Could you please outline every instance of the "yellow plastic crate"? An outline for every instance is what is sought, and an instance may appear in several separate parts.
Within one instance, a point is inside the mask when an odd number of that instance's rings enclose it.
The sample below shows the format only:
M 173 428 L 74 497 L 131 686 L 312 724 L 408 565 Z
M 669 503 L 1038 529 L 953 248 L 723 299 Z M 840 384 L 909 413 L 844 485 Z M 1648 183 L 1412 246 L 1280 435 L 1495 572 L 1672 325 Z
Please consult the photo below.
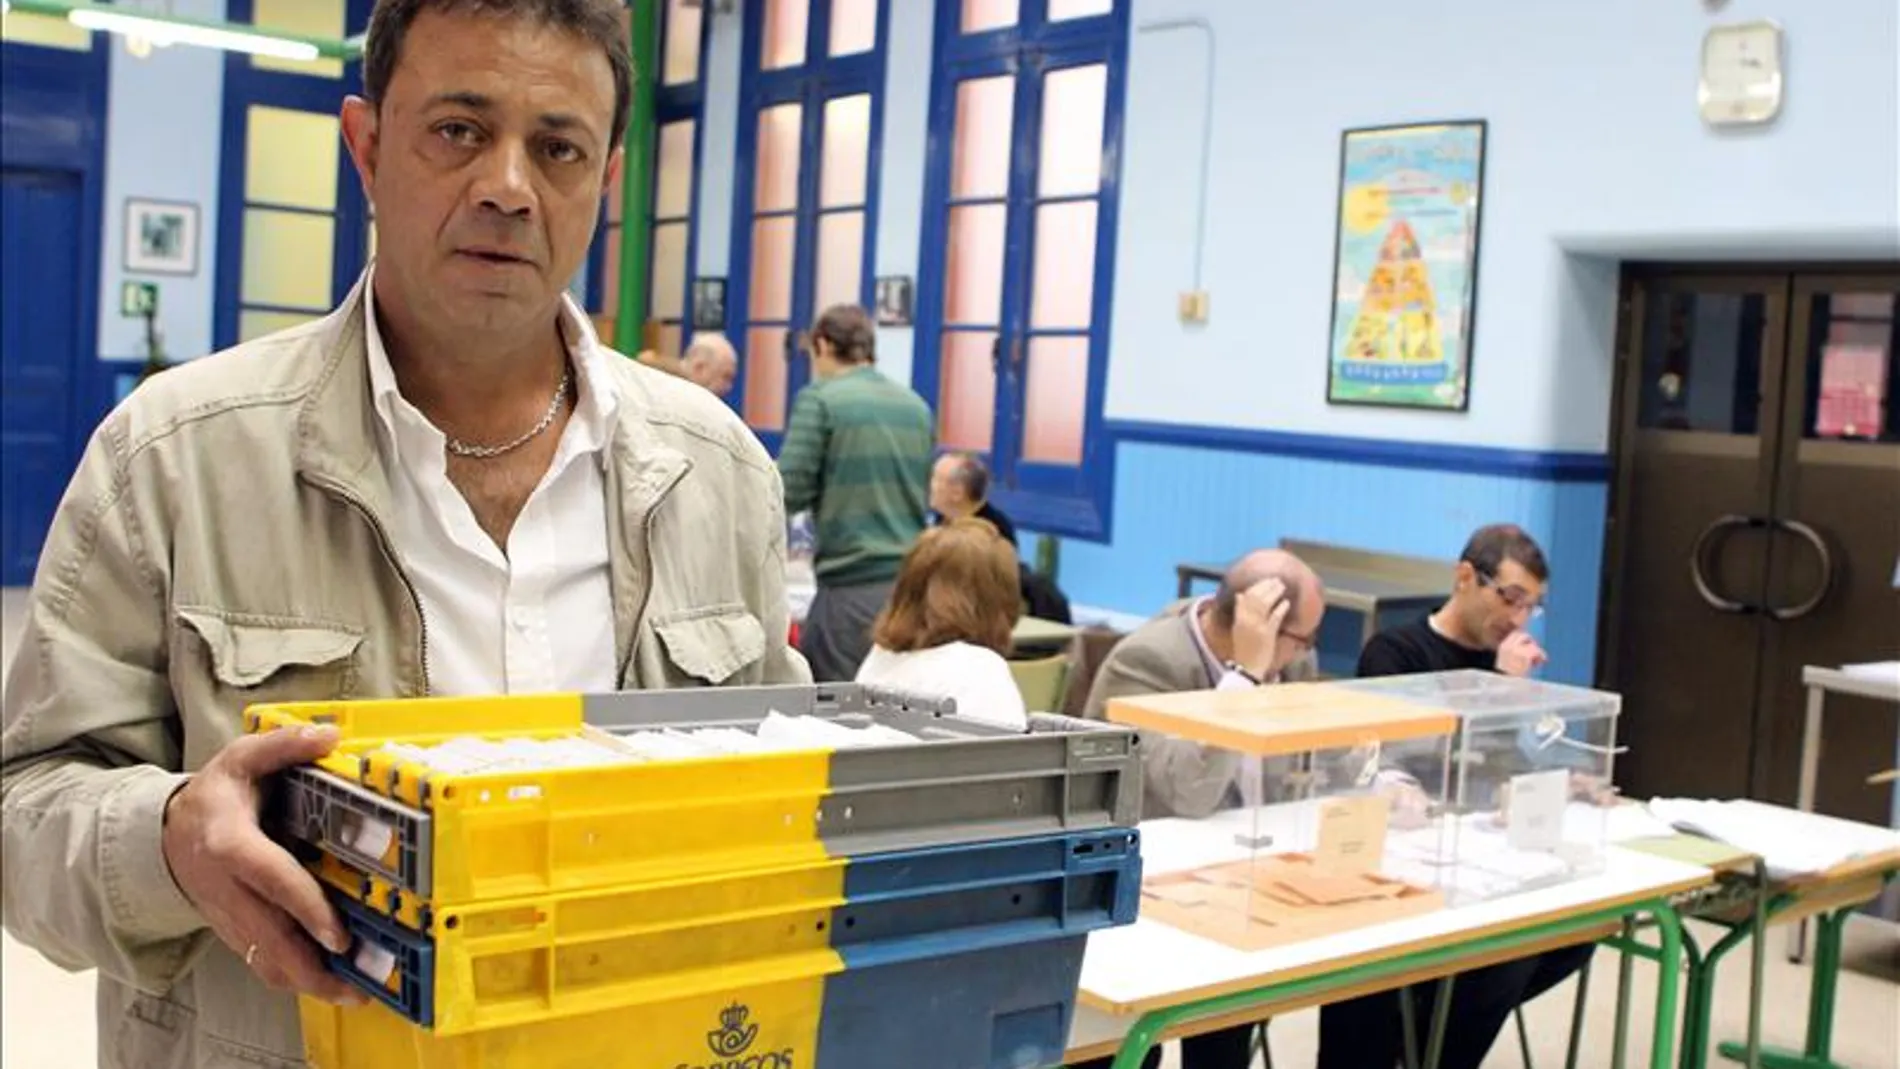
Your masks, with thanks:
M 254 706 L 245 716 L 248 732 L 326 724 L 339 730 L 340 745 L 317 765 L 285 772 L 272 829 L 300 850 L 328 853 L 386 883 L 385 911 L 426 928 L 425 914 L 490 901 L 687 879 L 703 874 L 793 867 L 868 852 L 1126 826 L 1139 821 L 1139 756 L 1132 730 L 1057 717 L 1037 718 L 1027 734 L 949 715 L 935 702 L 843 685 L 717 689 L 649 693 L 403 700 Z M 426 746 L 460 737 L 562 739 L 601 729 L 755 722 L 768 709 L 894 723 L 926 741 L 870 750 L 784 752 L 528 771 L 448 774 L 378 752 L 391 741 Z

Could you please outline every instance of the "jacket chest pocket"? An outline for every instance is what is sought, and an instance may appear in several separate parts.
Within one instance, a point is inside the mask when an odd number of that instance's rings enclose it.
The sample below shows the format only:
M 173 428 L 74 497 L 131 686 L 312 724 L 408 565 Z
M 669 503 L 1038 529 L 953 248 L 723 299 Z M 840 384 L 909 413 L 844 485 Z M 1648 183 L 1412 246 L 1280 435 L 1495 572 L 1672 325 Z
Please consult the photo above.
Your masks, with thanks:
M 667 686 L 720 685 L 763 657 L 765 649 L 764 629 L 757 618 L 742 605 L 722 605 L 662 615 L 650 625 L 659 640 L 666 664 Z
M 229 714 L 229 723 L 234 729 L 244 708 L 254 704 L 302 701 L 345 700 L 355 695 L 358 679 L 357 652 L 364 639 L 362 630 L 334 623 L 248 615 L 198 608 L 177 609 L 178 622 L 197 640 L 185 639 L 187 645 L 198 647 L 185 663 L 201 661 L 204 672 L 188 674 L 182 684 L 204 686 L 207 692 L 199 696 Z

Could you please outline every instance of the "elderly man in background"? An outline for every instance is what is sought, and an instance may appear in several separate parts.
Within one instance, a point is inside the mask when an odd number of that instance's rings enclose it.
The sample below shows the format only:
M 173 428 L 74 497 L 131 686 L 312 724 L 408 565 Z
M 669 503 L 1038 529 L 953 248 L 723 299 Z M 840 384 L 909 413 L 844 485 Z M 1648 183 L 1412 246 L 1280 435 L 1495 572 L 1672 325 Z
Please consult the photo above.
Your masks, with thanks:
M 1180 605 L 1141 627 L 1117 644 L 1095 677 L 1085 710 L 1089 718 L 1104 719 L 1108 703 L 1115 698 L 1211 689 L 1242 689 L 1317 678 L 1312 654 L 1325 609 L 1322 582 L 1308 565 L 1285 551 L 1269 549 L 1249 553 L 1231 566 L 1215 594 Z M 1233 752 L 1144 730 L 1141 742 L 1144 769 L 1144 819 L 1207 817 L 1240 797 L 1241 758 Z M 1245 1069 L 1250 1065 L 1255 1025 L 1249 1023 L 1182 1040 L 1182 1069 Z M 1154 1069 L 1161 1059 L 1156 1049 L 1143 1066 Z M 1076 1069 L 1107 1069 L 1105 1060 Z
M 737 374 L 737 355 L 735 349 L 723 333 L 715 332 L 696 333 L 681 358 L 679 374 L 723 399 L 730 394 Z

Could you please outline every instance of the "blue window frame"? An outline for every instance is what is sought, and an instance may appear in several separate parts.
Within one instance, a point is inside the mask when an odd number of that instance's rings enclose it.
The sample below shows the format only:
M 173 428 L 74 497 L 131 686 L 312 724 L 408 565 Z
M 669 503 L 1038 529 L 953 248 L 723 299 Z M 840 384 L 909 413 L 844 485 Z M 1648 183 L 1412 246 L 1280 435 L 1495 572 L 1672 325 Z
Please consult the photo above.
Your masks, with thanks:
M 732 268 L 727 304 L 727 329 L 743 355 L 733 393 L 745 417 L 770 450 L 777 452 L 792 399 L 809 378 L 807 362 L 796 358 L 798 341 L 824 307 L 837 303 L 870 304 L 878 204 L 878 180 L 889 0 L 763 0 L 747 4 L 734 193 Z
M 654 181 L 649 203 L 649 284 L 638 311 L 649 335 L 641 344 L 676 358 L 691 337 L 691 279 L 697 263 L 699 174 L 703 136 L 704 77 L 712 21 L 705 6 L 688 0 L 669 0 L 657 7 L 659 52 L 654 74 L 655 116 Z M 610 321 L 619 315 L 618 288 L 623 203 L 620 182 L 610 188 L 595 243 L 589 256 L 585 290 L 587 308 Z
M 938 412 L 942 444 L 988 454 L 995 478 L 991 497 L 1023 527 L 1080 537 L 1107 539 L 1114 448 L 1102 429 L 1112 291 L 1129 3 L 1021 0 L 1011 21 L 1007 5 L 939 0 L 919 281 L 914 384 Z M 997 13 L 1001 26 L 965 29 L 966 7 Z
M 345 94 L 362 92 L 360 61 L 346 64 L 340 78 L 261 67 L 250 54 L 231 52 L 225 57 L 214 342 L 221 349 L 250 336 L 323 315 L 343 299 L 361 274 L 371 252 L 367 203 L 347 151 L 336 141 L 335 196 L 329 208 L 263 194 L 254 199 L 249 164 L 254 108 L 337 117 Z M 302 236 L 326 227 L 330 228 L 331 273 L 326 301 L 315 293 L 295 299 L 246 291 L 246 247 L 260 256 L 272 233 Z M 374 0 L 348 0 L 344 8 L 346 34 L 363 32 Z M 228 16 L 231 23 L 254 22 L 257 0 L 230 0 Z

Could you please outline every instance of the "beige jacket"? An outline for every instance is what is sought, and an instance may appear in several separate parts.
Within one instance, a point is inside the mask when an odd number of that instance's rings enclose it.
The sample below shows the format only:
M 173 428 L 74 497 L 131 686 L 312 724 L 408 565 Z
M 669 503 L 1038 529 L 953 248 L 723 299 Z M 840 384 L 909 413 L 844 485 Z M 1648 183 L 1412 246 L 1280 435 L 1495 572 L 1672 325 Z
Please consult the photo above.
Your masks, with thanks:
M 375 448 L 360 290 L 329 318 L 168 371 L 145 384 L 98 428 L 54 521 L 42 554 L 22 646 L 6 686 L 0 750 L 0 817 L 4 822 L 4 927 L 17 938 L 67 969 L 98 968 L 101 1065 L 126 1069 L 303 1066 L 294 999 L 265 989 L 211 934 L 172 880 L 160 848 L 161 810 L 172 791 L 240 731 L 240 711 L 253 702 L 426 694 L 429 644 L 417 601 L 387 535 L 390 492 Z M 746 427 L 705 390 L 629 360 L 613 362 L 623 400 L 606 473 L 615 629 L 623 688 L 805 682 L 809 671 L 787 644 L 782 489 L 773 463 Z
M 1211 686 L 1207 667 L 1186 614 L 1199 603 L 1189 599 L 1175 604 L 1118 642 L 1095 675 L 1083 715 L 1090 719 L 1105 720 L 1107 704 L 1117 698 L 1207 690 Z M 1146 729 L 1140 731 L 1144 790 L 1143 820 L 1169 817 L 1204 818 L 1226 806 L 1242 764 L 1240 754 Z M 1307 682 L 1318 678 L 1317 666 L 1310 655 L 1290 665 L 1281 674 L 1279 682 Z M 1270 776 L 1281 771 L 1274 765 L 1267 770 Z

